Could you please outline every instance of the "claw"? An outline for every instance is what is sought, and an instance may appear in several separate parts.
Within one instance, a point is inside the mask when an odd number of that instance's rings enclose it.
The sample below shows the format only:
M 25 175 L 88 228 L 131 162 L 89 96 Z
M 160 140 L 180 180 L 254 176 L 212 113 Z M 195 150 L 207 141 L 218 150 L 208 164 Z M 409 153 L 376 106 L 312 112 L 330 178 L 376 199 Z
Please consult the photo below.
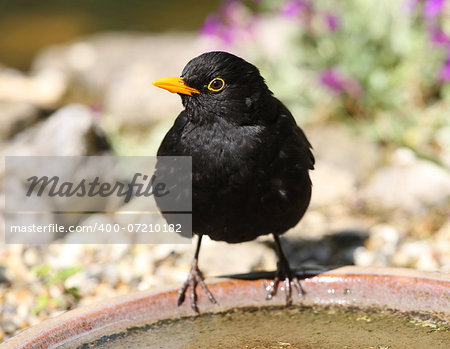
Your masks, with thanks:
M 185 293 L 188 287 L 189 283 L 188 282 L 187 283 L 188 279 L 179 290 L 178 292 L 177 305 L 178 306 L 179 306 L 184 302 L 185 298 Z
M 299 279 L 296 277 L 295 276 L 292 280 L 292 282 L 297 291 L 299 296 L 303 296 L 304 292 L 301 286 Z
M 291 305 L 292 303 L 292 299 L 290 283 L 291 282 L 289 277 L 286 277 L 284 281 L 285 289 L 286 305 Z
M 292 289 L 291 284 L 293 285 L 300 296 L 302 296 L 304 293 L 299 280 L 291 269 L 287 260 L 282 251 L 280 242 L 278 236 L 274 235 L 277 251 L 279 258 L 277 265 L 277 272 L 273 282 L 271 282 L 269 286 L 265 281 L 264 286 L 267 292 L 266 299 L 271 300 L 277 293 L 278 287 L 281 280 L 283 280 L 284 287 L 280 287 L 283 289 L 284 288 L 286 303 L 288 306 L 292 304 Z
M 200 285 L 204 291 L 211 303 L 216 304 L 217 304 L 217 302 L 213 295 L 207 287 L 205 282 L 204 282 L 203 278 L 200 278 L 197 280 Z
M 274 281 L 269 284 L 271 285 L 269 285 L 266 284 L 265 290 L 267 291 L 266 300 L 271 300 L 277 293 L 278 287 L 280 280 L 278 276 L 276 277 L 275 277 Z
M 189 275 L 183 286 L 179 289 L 178 294 L 177 305 L 180 306 L 184 302 L 187 289 L 189 288 L 189 295 L 191 307 L 196 313 L 200 313 L 197 304 L 197 297 L 196 288 L 199 283 L 206 294 L 208 298 L 213 304 L 217 304 L 217 302 L 213 295 L 207 287 L 205 283 L 201 272 L 198 267 L 197 259 L 194 259 Z
M 303 296 L 304 292 L 299 281 L 297 277 L 293 277 L 291 273 L 288 277 L 279 271 L 278 272 L 278 276 L 275 277 L 274 281 L 268 284 L 264 281 L 264 287 L 267 292 L 266 296 L 266 300 L 271 300 L 277 293 L 280 282 L 283 280 L 283 285 L 280 289 L 284 289 L 286 300 L 286 305 L 292 305 L 292 285 L 296 290 L 299 296 Z

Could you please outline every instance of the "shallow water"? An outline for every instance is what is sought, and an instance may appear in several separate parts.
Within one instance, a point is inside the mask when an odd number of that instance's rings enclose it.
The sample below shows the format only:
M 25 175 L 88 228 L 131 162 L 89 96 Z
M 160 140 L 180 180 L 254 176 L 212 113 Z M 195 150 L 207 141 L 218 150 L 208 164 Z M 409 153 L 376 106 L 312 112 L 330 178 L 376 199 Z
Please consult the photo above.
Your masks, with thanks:
M 382 313 L 372 313 L 357 311 L 329 310 L 320 310 L 308 308 L 264 308 L 256 310 L 237 310 L 232 312 L 216 314 L 207 314 L 196 317 L 164 321 L 144 327 L 130 329 L 126 332 L 103 338 L 79 348 L 236 348 L 297 349 L 336 348 L 409 348 L 450 348 L 450 328 L 445 325 L 439 325 L 429 321 L 413 320 L 405 316 Z

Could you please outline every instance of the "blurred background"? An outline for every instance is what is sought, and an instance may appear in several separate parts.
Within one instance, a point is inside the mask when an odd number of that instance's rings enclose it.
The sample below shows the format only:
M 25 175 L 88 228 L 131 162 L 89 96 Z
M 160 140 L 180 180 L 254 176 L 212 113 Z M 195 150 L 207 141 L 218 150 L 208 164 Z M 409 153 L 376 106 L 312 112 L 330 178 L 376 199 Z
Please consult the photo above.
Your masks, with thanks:
M 283 241 L 293 266 L 355 264 L 361 266 L 391 266 L 450 272 L 450 0 L 352 0 L 339 2 L 330 0 L 202 0 L 191 2 L 177 0 L 155 1 L 51 0 L 40 2 L 0 0 L 0 156 L 13 155 L 155 155 L 160 142 L 182 108 L 180 98 L 150 85 L 155 78 L 178 75 L 190 59 L 206 51 L 225 50 L 239 55 L 258 66 L 274 94 L 288 106 L 312 143 L 317 161 L 316 170 L 311 173 L 314 186 L 310 209 L 300 224 L 285 235 Z M 71 308 L 94 302 L 98 299 L 137 290 L 178 287 L 187 276 L 193 252 L 190 245 L 76 245 L 70 235 L 60 238 L 61 244 L 34 246 L 0 244 L 0 341 L 17 331 Z M 207 276 L 276 269 L 276 262 L 270 239 L 263 237 L 253 242 L 235 245 L 205 241 L 200 258 L 200 267 Z M 4 188 L 0 184 L 0 208 L 4 211 Z M 4 164 L 2 160 L 0 177 L 4 177 Z

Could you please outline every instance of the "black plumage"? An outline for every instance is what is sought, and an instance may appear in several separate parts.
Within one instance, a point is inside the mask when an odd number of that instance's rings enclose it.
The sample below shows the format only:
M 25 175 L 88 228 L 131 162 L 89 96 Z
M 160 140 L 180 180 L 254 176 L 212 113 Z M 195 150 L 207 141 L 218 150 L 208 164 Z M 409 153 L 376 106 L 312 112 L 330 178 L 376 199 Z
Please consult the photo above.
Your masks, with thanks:
M 166 78 L 156 81 L 155 85 L 180 94 L 184 108 L 162 142 L 157 156 L 192 156 L 192 208 L 193 232 L 200 236 L 192 270 L 187 282 L 180 291 L 179 303 L 183 303 L 185 290 L 191 286 L 191 304 L 197 311 L 195 288 L 198 281 L 214 302 L 213 297 L 207 290 L 197 265 L 198 254 L 202 235 L 208 235 L 214 240 L 236 243 L 252 240 L 261 235 L 274 234 L 279 259 L 277 277 L 268 294 L 269 299 L 275 294 L 280 280 L 285 280 L 287 303 L 291 301 L 290 284 L 292 280 L 300 293 L 301 289 L 282 252 L 278 236 L 297 224 L 304 214 L 309 204 L 311 195 L 311 184 L 309 173 L 314 167 L 314 159 L 309 142 L 289 111 L 271 92 L 255 66 L 236 56 L 225 52 L 209 52 L 191 60 L 183 70 L 181 78 Z

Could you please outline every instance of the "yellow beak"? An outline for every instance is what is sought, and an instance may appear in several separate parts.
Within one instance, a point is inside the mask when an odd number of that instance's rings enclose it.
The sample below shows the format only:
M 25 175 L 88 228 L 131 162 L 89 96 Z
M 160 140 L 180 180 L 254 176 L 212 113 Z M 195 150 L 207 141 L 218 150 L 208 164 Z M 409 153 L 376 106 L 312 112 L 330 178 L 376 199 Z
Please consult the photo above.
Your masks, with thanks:
M 179 77 L 166 77 L 155 80 L 152 85 L 168 90 L 170 92 L 175 93 L 179 93 L 188 95 L 192 95 L 194 93 L 201 93 L 196 89 L 191 87 L 185 84 L 183 78 Z

